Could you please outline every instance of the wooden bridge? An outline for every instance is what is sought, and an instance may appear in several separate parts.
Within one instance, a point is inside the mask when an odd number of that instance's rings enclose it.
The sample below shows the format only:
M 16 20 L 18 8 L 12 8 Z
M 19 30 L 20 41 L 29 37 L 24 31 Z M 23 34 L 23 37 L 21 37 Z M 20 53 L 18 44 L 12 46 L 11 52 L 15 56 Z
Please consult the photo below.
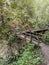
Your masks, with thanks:
M 27 40 L 25 39 L 30 40 L 31 43 L 33 39 L 40 40 L 38 39 L 44 36 L 42 35 L 44 35 L 47 30 L 48 32 L 48 29 L 39 29 L 41 30 L 37 30 L 31 31 L 33 30 L 29 31 L 29 30 L 19 32 L 18 34 L 17 32 L 17 36 L 21 38 L 22 40 L 24 37 L 25 41 Z

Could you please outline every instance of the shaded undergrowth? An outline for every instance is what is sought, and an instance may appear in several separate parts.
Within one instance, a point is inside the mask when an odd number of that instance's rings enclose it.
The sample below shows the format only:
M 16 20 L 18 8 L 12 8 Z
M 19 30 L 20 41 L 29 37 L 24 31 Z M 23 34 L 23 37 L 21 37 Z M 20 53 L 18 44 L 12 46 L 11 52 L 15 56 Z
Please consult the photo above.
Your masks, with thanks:
M 30 43 L 31 44 L 28 44 L 25 50 L 22 54 L 21 57 L 20 56 L 17 62 L 16 61 L 11 64 L 12 65 L 37 65 L 43 62 L 43 56 L 41 52 L 39 47 L 35 45 Z

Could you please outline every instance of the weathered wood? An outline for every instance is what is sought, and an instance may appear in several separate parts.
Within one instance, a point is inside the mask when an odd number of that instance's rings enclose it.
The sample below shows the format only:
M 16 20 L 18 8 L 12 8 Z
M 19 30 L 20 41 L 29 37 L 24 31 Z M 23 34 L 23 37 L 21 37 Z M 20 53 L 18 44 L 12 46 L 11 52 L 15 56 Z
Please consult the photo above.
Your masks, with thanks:
M 31 34 L 35 34 L 36 35 L 38 33 L 43 33 L 43 34 L 47 31 L 49 30 L 47 29 L 38 29 L 40 30 L 35 30 L 30 32 L 30 31 L 25 32 L 29 34 L 30 33 Z
M 48 29 L 42 29 L 38 30 L 30 31 L 29 30 L 21 32 L 23 33 L 21 34 L 25 36 L 25 40 L 27 36 L 30 36 L 30 42 L 32 42 L 32 38 L 34 38 L 39 41 L 39 37 L 42 37 L 47 30 L 48 32 Z

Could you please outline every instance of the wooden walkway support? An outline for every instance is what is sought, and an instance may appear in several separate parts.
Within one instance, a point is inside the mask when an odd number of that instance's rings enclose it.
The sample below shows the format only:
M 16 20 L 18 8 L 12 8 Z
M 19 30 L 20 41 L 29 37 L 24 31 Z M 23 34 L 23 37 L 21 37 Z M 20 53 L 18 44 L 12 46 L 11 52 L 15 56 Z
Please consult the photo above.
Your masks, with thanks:
M 28 31 L 24 31 L 23 30 L 22 35 L 25 35 L 25 39 L 27 36 L 30 36 L 30 42 L 32 42 L 32 39 L 33 37 L 39 41 L 39 37 L 43 37 L 43 35 L 44 35 L 47 30 L 48 32 L 48 29 L 41 29 L 39 30 L 30 31 L 26 30 Z

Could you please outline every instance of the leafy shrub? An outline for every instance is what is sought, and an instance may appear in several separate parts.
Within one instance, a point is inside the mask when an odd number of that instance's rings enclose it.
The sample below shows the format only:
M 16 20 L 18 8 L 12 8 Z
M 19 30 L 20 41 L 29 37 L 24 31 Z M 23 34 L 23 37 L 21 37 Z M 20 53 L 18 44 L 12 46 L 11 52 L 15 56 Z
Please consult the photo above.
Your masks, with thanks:
M 38 47 L 35 49 L 34 47 L 36 46 L 33 44 L 29 44 L 23 53 L 21 58 L 19 58 L 16 64 L 17 65 L 36 65 L 43 61 L 43 60 L 41 52 L 40 52 Z
M 9 64 L 4 61 L 3 64 L 0 65 L 37 65 L 41 63 L 42 61 L 43 63 L 43 57 L 41 52 L 40 51 L 39 47 L 36 47 L 36 45 L 32 44 L 29 43 L 26 48 L 24 52 L 22 53 L 21 58 L 20 56 L 17 62 L 16 60 Z M 3 60 L 2 59 L 2 61 L 3 61 Z
M 0 58 L 0 65 L 6 65 L 6 60 L 1 57 Z
M 7 34 L 8 30 L 9 29 L 3 29 L 2 32 L 3 34 Z
M 15 34 L 11 34 L 10 36 L 9 34 L 8 42 L 11 43 L 15 40 L 16 36 Z
M 44 35 L 44 40 L 45 44 L 48 44 L 49 46 L 49 32 L 46 32 L 45 37 Z

